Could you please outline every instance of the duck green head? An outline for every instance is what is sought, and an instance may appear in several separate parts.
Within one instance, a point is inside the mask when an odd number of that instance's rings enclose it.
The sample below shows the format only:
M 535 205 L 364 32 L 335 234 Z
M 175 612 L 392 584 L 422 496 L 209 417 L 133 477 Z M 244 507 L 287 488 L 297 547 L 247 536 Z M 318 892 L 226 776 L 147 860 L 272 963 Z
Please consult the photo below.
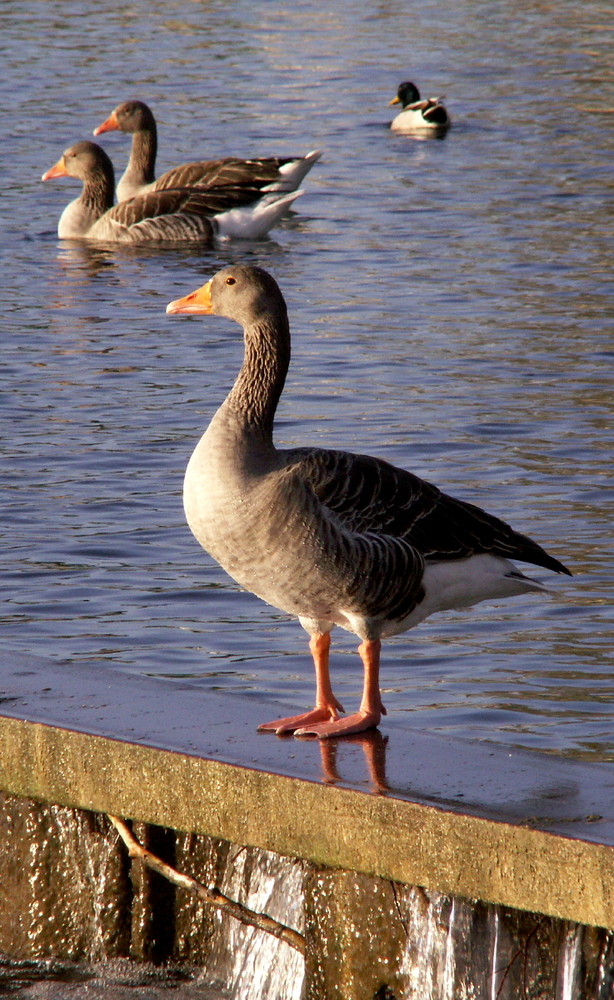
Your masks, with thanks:
M 409 81 L 405 81 L 399 85 L 397 95 L 393 100 L 389 102 L 390 106 L 400 104 L 405 107 L 420 100 L 420 94 L 418 89 L 415 84 Z

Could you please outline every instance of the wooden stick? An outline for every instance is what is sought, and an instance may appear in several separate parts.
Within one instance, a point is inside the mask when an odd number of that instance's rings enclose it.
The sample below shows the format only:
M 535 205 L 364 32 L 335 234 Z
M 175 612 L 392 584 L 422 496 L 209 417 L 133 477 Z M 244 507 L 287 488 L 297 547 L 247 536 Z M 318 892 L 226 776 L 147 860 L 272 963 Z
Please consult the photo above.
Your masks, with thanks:
M 253 926 L 280 939 L 302 954 L 305 954 L 305 939 L 303 935 L 269 916 L 252 910 L 240 903 L 227 897 L 214 886 L 206 886 L 191 877 L 179 872 L 141 845 L 123 819 L 108 814 L 111 822 L 119 834 L 127 849 L 130 858 L 142 860 L 145 865 L 178 886 L 221 909 L 244 924 Z

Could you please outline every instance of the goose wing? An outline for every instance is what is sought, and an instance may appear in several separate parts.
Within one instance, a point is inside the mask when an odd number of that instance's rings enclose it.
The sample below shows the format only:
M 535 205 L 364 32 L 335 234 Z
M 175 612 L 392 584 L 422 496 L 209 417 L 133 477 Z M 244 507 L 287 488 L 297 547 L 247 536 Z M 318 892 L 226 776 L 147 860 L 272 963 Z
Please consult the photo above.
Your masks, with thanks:
M 324 594 L 323 604 L 338 608 L 351 617 L 393 621 L 405 619 L 425 596 L 422 584 L 425 561 L 422 553 L 407 539 L 387 532 L 378 491 L 362 474 L 369 471 L 352 462 L 353 456 L 346 453 L 299 449 L 284 453 L 287 461 L 280 480 L 284 485 L 284 492 L 277 495 L 275 508 L 295 514 L 298 509 L 305 534 L 317 554 L 317 591 L 319 599 Z M 300 564 L 301 588 L 310 589 L 309 568 Z
M 261 192 L 252 186 L 222 187 L 214 190 L 187 188 L 174 188 L 152 191 L 128 199 L 115 205 L 107 214 L 108 218 L 123 226 L 129 227 L 147 219 L 153 219 L 178 213 L 210 217 L 238 206 L 248 205 L 261 198 Z
M 252 188 L 260 192 L 265 188 L 280 181 L 280 167 L 292 162 L 291 158 L 276 158 L 242 159 L 234 157 L 228 157 L 223 159 L 188 163 L 168 170 L 156 180 L 152 190 L 158 191 L 171 187 L 187 187 L 202 186 L 208 189 L 222 187 Z
M 352 532 L 381 535 L 401 540 L 416 551 L 424 560 L 448 560 L 465 558 L 478 553 L 487 553 L 531 563 L 562 573 L 570 572 L 530 538 L 515 531 L 505 522 L 474 505 L 448 496 L 433 485 L 406 471 L 377 458 L 344 452 L 313 449 L 295 451 L 302 477 L 311 487 L 319 501 Z

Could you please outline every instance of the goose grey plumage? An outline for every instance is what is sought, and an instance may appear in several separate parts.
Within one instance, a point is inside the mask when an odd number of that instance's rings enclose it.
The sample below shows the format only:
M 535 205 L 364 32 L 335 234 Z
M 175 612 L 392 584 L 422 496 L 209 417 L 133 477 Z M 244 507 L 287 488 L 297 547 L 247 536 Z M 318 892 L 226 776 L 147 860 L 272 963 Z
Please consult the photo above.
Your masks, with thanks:
M 409 81 L 405 81 L 399 85 L 397 95 L 389 102 L 389 106 L 401 104 L 403 109 L 393 120 L 390 125 L 391 130 L 397 132 L 408 133 L 425 130 L 443 132 L 451 125 L 451 119 L 440 98 L 436 97 L 421 99 L 419 91 L 415 84 Z
M 321 151 L 314 150 L 301 157 L 273 157 L 246 159 L 235 157 L 190 162 L 168 170 L 155 181 L 155 163 L 157 152 L 157 127 L 153 113 L 143 101 L 131 100 L 119 104 L 107 119 L 94 129 L 94 136 L 116 129 L 132 135 L 131 151 L 128 165 L 117 186 L 118 201 L 149 191 L 169 188 L 202 186 L 211 187 L 248 184 L 264 192 L 296 190 L 305 176 L 321 156 Z
M 570 572 L 535 542 L 474 505 L 452 498 L 414 475 L 377 458 L 318 448 L 276 449 L 273 440 L 273 422 L 290 361 L 290 335 L 285 300 L 272 276 L 258 267 L 239 264 L 222 269 L 204 287 L 167 305 L 167 313 L 214 314 L 235 320 L 244 327 L 245 359 L 233 387 L 210 423 L 188 463 L 184 487 L 184 504 L 188 524 L 200 543 L 238 583 L 268 603 L 296 616 L 310 635 L 317 682 L 316 705 L 312 711 L 262 725 L 262 730 L 324 738 L 362 731 L 378 724 L 384 710 L 379 689 L 380 639 L 413 627 L 433 612 L 546 588 L 524 575 L 508 560 L 517 559 L 561 573 Z M 361 639 L 359 651 L 364 667 L 363 698 L 358 712 L 339 720 L 341 708 L 331 689 L 328 665 L 330 632 L 334 624 L 349 630 Z
M 211 191 L 205 189 L 171 188 L 131 198 L 114 206 L 114 173 L 111 161 L 103 149 L 90 141 L 81 141 L 68 148 L 54 166 L 43 174 L 42 181 L 67 176 L 82 180 L 83 192 L 64 209 L 58 224 L 59 238 L 78 238 L 134 244 L 187 241 L 211 243 L 215 237 L 261 238 L 287 213 L 291 203 L 303 192 L 263 195 L 258 189 L 243 187 L 221 187 Z

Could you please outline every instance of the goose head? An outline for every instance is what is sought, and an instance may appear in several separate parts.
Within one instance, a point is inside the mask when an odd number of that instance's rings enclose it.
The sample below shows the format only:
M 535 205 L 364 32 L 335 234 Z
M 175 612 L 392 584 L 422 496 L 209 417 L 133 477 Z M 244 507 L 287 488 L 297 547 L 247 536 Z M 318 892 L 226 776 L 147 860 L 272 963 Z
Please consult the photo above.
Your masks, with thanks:
M 66 149 L 58 161 L 41 176 L 43 181 L 60 177 L 73 177 L 85 183 L 96 183 L 105 188 L 110 184 L 112 192 L 114 185 L 114 173 L 111 161 L 102 148 L 94 143 L 85 140 L 77 143 Z
M 135 100 L 130 100 L 120 104 L 112 111 L 111 115 L 94 130 L 93 134 L 96 136 L 109 131 L 117 130 L 132 134 L 143 131 L 156 129 L 153 113 L 145 103 Z
M 203 286 L 180 299 L 175 300 L 167 305 L 166 312 L 170 314 L 213 314 L 233 320 L 247 329 L 262 320 L 273 321 L 280 320 L 287 324 L 287 315 L 285 301 L 276 281 L 268 272 L 254 265 L 236 264 L 222 269 Z

